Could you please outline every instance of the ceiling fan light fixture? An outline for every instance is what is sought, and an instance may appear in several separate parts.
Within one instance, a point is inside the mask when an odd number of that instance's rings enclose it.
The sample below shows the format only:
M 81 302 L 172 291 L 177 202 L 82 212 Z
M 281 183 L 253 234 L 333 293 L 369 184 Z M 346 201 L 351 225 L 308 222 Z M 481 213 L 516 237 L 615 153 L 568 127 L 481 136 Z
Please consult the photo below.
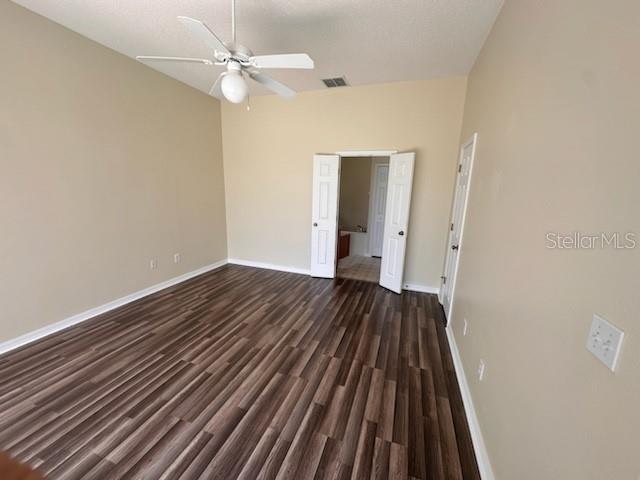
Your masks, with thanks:
M 224 96 L 227 100 L 233 103 L 240 103 L 244 101 L 248 94 L 248 85 L 241 72 L 237 70 L 229 70 L 222 79 L 221 84 L 221 89 Z

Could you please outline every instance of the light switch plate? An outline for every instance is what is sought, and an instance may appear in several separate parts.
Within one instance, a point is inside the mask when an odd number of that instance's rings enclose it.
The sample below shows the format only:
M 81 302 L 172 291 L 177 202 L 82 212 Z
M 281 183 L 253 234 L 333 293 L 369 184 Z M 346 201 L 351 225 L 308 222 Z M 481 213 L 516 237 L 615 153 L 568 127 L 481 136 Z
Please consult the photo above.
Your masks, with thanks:
M 587 343 L 587 349 L 611 370 L 615 371 L 619 358 L 624 332 L 597 315 L 594 315 Z

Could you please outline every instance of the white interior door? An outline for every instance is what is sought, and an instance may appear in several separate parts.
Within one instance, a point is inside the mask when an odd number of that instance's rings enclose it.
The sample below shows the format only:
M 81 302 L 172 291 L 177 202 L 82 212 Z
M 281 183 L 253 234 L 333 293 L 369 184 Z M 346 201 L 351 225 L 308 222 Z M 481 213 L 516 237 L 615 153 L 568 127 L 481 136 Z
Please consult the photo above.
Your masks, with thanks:
M 397 293 L 401 293 L 402 289 L 407 233 L 415 158 L 415 152 L 395 154 L 390 156 L 388 185 L 383 240 L 383 246 L 380 276 L 380 285 Z
M 340 157 L 336 155 L 315 155 L 313 169 L 312 217 L 311 246 L 311 275 L 315 277 L 334 278 L 336 265 L 337 235 L 338 200 L 340 167 Z
M 440 291 L 440 299 L 448 319 L 450 318 L 457 273 L 468 199 L 471 174 L 473 165 L 477 135 L 475 133 L 461 148 L 450 223 L 450 231 L 444 269 Z
M 374 163 L 372 179 L 370 209 L 368 233 L 369 233 L 369 255 L 377 257 L 382 257 L 383 237 L 388 183 L 389 163 Z

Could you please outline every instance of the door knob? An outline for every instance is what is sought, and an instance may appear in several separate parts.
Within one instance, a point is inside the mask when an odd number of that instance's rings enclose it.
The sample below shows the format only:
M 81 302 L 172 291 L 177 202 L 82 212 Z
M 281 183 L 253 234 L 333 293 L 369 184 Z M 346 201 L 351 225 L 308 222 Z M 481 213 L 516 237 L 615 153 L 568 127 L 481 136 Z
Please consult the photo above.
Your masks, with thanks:
M 404 231 L 401 231 L 399 232 L 398 233 L 399 236 L 404 236 Z
M 317 227 L 318 225 L 318 223 L 314 222 L 313 225 L 313 227 Z
M 454 251 L 459 249 L 459 245 L 452 245 L 451 247 L 452 251 L 453 249 Z

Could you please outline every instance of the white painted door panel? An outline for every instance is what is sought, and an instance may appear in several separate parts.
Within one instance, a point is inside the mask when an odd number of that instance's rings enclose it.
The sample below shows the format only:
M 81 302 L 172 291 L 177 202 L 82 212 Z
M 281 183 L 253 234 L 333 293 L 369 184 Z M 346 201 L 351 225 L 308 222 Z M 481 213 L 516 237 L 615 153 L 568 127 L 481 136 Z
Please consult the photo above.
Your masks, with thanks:
M 477 133 L 461 147 L 459 163 L 451 215 L 450 228 L 444 271 L 440 291 L 440 300 L 443 305 L 447 318 L 450 318 L 457 273 L 468 199 L 470 182 L 477 138 Z
M 337 238 L 338 195 L 339 187 L 340 157 L 336 155 L 315 155 L 313 169 L 312 219 L 311 242 L 311 275 L 315 277 L 334 278 L 335 274 Z
M 380 285 L 400 294 L 402 290 L 408 223 L 409 217 L 415 154 L 411 152 L 391 155 L 390 159 L 383 241 L 383 246 L 380 276 Z
M 389 164 L 374 164 L 374 176 L 371 207 L 372 211 L 371 218 L 371 224 L 369 228 L 370 240 L 369 252 L 371 256 L 381 257 L 382 255 L 384 226 L 388 184 Z

